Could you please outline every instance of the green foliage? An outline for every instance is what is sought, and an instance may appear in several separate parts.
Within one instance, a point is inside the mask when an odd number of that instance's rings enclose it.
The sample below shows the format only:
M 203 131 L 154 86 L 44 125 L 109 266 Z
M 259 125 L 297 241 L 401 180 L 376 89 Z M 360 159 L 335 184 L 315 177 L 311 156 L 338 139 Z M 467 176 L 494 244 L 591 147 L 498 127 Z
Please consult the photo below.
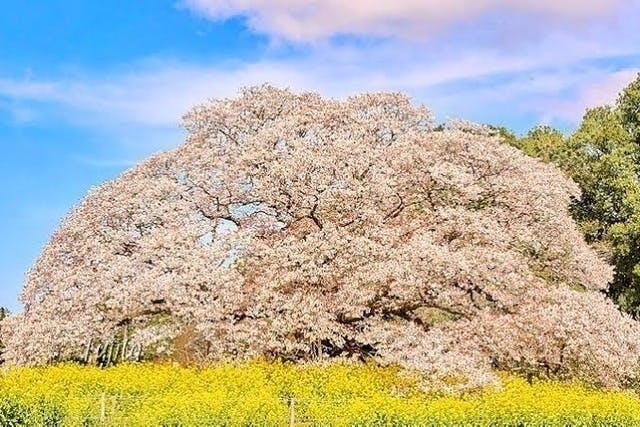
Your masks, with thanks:
M 604 243 L 609 250 L 610 259 L 616 269 L 615 277 L 609 288 L 609 294 L 623 309 L 637 316 L 640 312 L 640 152 L 638 128 L 640 130 L 640 76 L 623 91 L 614 107 L 597 107 L 587 112 L 579 129 L 568 139 L 565 149 L 566 155 L 559 164 L 581 187 L 583 194 L 582 199 L 574 204 L 573 215 L 581 226 L 588 241 L 595 243 Z
M 586 239 L 604 253 L 615 267 L 615 277 L 609 288 L 609 294 L 624 310 L 636 316 L 640 316 L 640 74 L 620 95 L 615 106 L 599 106 L 587 111 L 579 128 L 566 140 L 561 133 L 547 126 L 534 128 L 524 138 L 505 141 L 546 162 L 554 162 L 580 186 L 583 196 L 572 204 L 572 215 L 584 233 Z
M 517 143 L 518 139 L 516 135 L 512 131 L 507 128 L 503 126 L 498 126 L 488 125 L 488 127 L 497 133 L 504 141 L 510 145 L 514 145 Z
M 562 133 L 548 126 L 537 126 L 529 131 L 525 137 L 518 139 L 506 139 L 507 142 L 519 148 L 530 156 L 538 158 L 546 162 L 555 161 L 559 159 L 564 141 L 564 137 Z
M 621 115 L 621 120 L 630 136 L 636 143 L 640 143 L 640 73 L 637 79 L 627 86 L 620 96 L 617 103 L 617 107 Z

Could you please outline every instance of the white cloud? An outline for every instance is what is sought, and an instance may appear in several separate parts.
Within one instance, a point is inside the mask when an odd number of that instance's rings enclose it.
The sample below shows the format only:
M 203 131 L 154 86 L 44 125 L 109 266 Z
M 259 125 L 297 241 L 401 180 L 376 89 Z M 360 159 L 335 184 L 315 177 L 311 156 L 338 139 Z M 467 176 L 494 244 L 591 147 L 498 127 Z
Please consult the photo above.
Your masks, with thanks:
M 606 33 L 593 29 L 587 37 L 582 34 L 549 32 L 533 43 L 514 49 L 492 46 L 479 47 L 461 40 L 426 44 L 401 40 L 379 40 L 366 43 L 345 43 L 332 41 L 315 44 L 294 55 L 282 56 L 281 52 L 267 51 L 260 60 L 246 63 L 196 64 L 158 58 L 131 64 L 126 70 L 76 73 L 54 78 L 37 78 L 31 73 L 27 79 L 0 78 L 0 109 L 18 105 L 26 114 L 21 117 L 30 120 L 53 119 L 96 130 L 129 147 L 146 146 L 145 150 L 170 148 L 183 138 L 177 126 L 183 113 L 194 105 L 212 97 L 234 96 L 239 87 L 267 82 L 296 90 L 313 90 L 329 96 L 341 97 L 360 91 L 399 90 L 407 92 L 417 100 L 433 107 L 437 114 L 465 115 L 470 119 L 494 119 L 504 113 L 506 118 L 518 114 L 576 122 L 585 105 L 598 105 L 603 98 L 597 94 L 611 93 L 613 97 L 620 85 L 597 82 L 624 81 L 624 75 L 610 70 L 620 57 L 638 58 L 640 34 L 627 24 L 616 27 L 616 32 Z M 126 159 L 139 157 L 127 154 Z
M 6 96 L 14 98 L 30 98 L 49 97 L 55 94 L 56 90 L 55 84 L 42 82 L 36 82 L 29 79 L 18 81 L 14 79 L 4 78 L 0 78 L 0 93 Z
M 177 127 L 181 117 L 190 107 L 211 97 L 222 97 L 235 94 L 239 87 L 269 81 L 282 86 L 305 86 L 299 81 L 302 76 L 300 72 L 278 63 L 245 64 L 237 68 L 228 69 L 224 67 L 200 66 L 181 63 L 154 63 L 137 66 L 125 73 L 112 75 L 92 76 L 71 76 L 49 81 L 41 81 L 13 79 L 0 79 L 0 97 L 42 104 L 54 104 L 65 108 L 56 113 L 66 114 L 68 120 L 93 126 L 135 125 L 151 127 Z
M 432 35 L 453 25 L 466 23 L 491 13 L 508 13 L 534 16 L 546 24 L 553 23 L 569 25 L 582 24 L 594 18 L 601 19 L 616 12 L 630 1 L 616 0 L 545 0 L 526 1 L 518 0 L 393 0 L 321 0 L 181 0 L 179 5 L 214 20 L 223 20 L 236 16 L 246 17 L 250 27 L 261 33 L 296 41 L 308 41 L 330 37 L 337 34 L 351 34 L 367 36 L 397 36 L 414 39 Z
M 468 92 L 488 87 L 525 95 L 528 89 L 538 88 L 538 92 L 549 94 L 575 84 L 574 80 L 581 75 L 572 71 L 558 72 L 590 58 L 595 50 L 591 43 L 576 43 L 554 50 L 549 48 L 550 44 L 560 45 L 556 39 L 531 49 L 518 53 L 470 52 L 447 57 L 428 53 L 411 56 L 411 47 L 398 44 L 380 45 L 373 49 L 356 50 L 327 48 L 315 50 L 307 55 L 288 59 L 266 59 L 258 62 L 219 66 L 156 60 L 135 65 L 125 72 L 96 75 L 76 75 L 50 80 L 0 79 L 0 98 L 8 99 L 30 112 L 29 117 L 58 117 L 75 124 L 111 130 L 121 127 L 156 129 L 176 129 L 182 115 L 194 105 L 207 99 L 234 95 L 240 87 L 267 82 L 296 90 L 314 90 L 329 96 L 342 97 L 359 91 L 398 90 L 407 92 L 428 103 L 432 88 L 444 85 L 457 85 L 463 82 L 476 82 L 477 87 L 459 92 L 453 102 L 468 103 Z M 612 47 L 608 54 L 626 53 Z M 519 102 L 525 103 L 529 100 L 524 96 Z M 48 108 L 46 115 L 37 113 Z M 599 100 L 590 95 L 594 102 Z
M 551 96 L 531 103 L 531 109 L 539 111 L 543 121 L 551 122 L 559 120 L 571 123 L 578 123 L 587 109 L 597 106 L 614 104 L 619 93 L 632 81 L 639 75 L 640 67 L 605 72 L 593 70 L 564 83 L 562 89 L 571 93 L 562 97 L 552 92 Z

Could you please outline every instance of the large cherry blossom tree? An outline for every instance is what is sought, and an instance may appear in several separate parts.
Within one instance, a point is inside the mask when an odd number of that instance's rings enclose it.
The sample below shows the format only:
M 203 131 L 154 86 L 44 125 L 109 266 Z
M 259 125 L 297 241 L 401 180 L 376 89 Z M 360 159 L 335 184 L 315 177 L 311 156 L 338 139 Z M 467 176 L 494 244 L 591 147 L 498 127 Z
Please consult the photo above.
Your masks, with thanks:
M 430 112 L 397 93 L 362 94 L 340 101 L 263 86 L 245 89 L 237 99 L 214 100 L 193 109 L 183 119 L 189 138 L 176 150 L 155 155 L 118 178 L 95 189 L 68 215 L 29 273 L 21 296 L 25 311 L 3 322 L 2 337 L 10 364 L 39 364 L 72 359 L 93 362 L 109 347 L 109 360 L 187 356 L 193 361 L 262 357 L 301 361 L 337 358 L 380 361 L 422 371 L 429 384 L 474 386 L 491 381 L 494 367 L 528 374 L 578 378 L 614 386 L 633 376 L 640 353 L 637 323 L 621 313 L 600 293 L 611 278 L 611 269 L 587 245 L 566 212 L 571 199 L 579 196 L 577 186 L 552 166 L 527 157 L 502 142 L 486 128 L 460 121 L 436 130 Z

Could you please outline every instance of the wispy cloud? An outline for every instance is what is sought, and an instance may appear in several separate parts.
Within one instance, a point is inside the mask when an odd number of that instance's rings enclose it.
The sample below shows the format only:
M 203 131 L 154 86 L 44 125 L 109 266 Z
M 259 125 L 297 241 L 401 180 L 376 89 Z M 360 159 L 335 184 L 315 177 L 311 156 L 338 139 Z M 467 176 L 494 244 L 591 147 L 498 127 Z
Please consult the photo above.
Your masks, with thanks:
M 154 61 L 150 63 L 139 64 L 122 73 L 97 75 L 71 76 L 41 81 L 4 78 L 0 80 L 0 97 L 28 102 L 35 107 L 45 108 L 52 105 L 65 107 L 52 113 L 65 115 L 67 120 L 92 126 L 137 125 L 152 127 L 177 127 L 181 117 L 188 108 L 209 98 L 233 95 L 240 86 L 267 81 L 282 85 L 302 86 L 300 79 L 302 73 L 283 64 L 265 62 L 253 64 L 244 64 L 236 68 L 196 65 L 183 63 Z
M 475 20 L 488 14 L 533 15 L 545 25 L 558 24 L 573 26 L 615 14 L 626 2 L 619 0 L 542 0 L 532 1 L 510 0 L 450 0 L 445 2 L 438 0 L 354 0 L 346 2 L 341 0 L 182 0 L 179 5 L 214 20 L 221 20 L 243 15 L 254 30 L 276 37 L 297 41 L 310 41 L 342 34 L 368 36 L 391 36 L 415 39 L 434 35 L 453 25 L 460 24 Z
M 539 110 L 544 116 L 546 121 L 552 122 L 557 119 L 563 120 L 569 122 L 576 122 L 582 117 L 588 107 L 603 105 L 613 105 L 617 99 L 617 95 L 633 80 L 637 77 L 640 72 L 640 68 L 631 68 L 617 71 L 613 71 L 608 74 L 592 74 L 576 82 L 572 88 L 572 93 L 568 96 L 562 97 L 558 96 L 545 100 L 545 103 L 537 106 Z
M 401 35 L 408 18 L 427 29 L 433 20 L 451 28 L 435 37 L 422 40 L 393 37 L 363 40 L 338 39 L 320 40 L 301 49 L 274 47 L 254 62 L 195 63 L 159 58 L 143 60 L 118 71 L 80 72 L 59 76 L 0 77 L 0 110 L 18 105 L 21 110 L 12 109 L 17 119 L 34 120 L 45 117 L 114 134 L 128 146 L 144 145 L 159 149 L 174 146 L 182 137 L 178 128 L 180 118 L 189 108 L 210 98 L 235 95 L 239 87 L 267 82 L 297 90 L 314 90 L 329 96 L 341 97 L 360 91 L 399 90 L 407 92 L 442 115 L 466 115 L 471 119 L 493 120 L 518 115 L 534 116 L 534 120 L 576 122 L 585 106 L 597 104 L 614 96 L 640 65 L 640 34 L 636 29 L 640 6 L 637 1 L 548 1 L 532 2 L 485 0 L 472 3 L 457 0 L 447 3 L 417 0 L 359 2 L 261 1 L 241 1 L 185 0 L 182 4 L 216 19 L 239 15 L 249 17 L 249 23 L 293 20 L 321 35 L 329 36 L 340 33 L 342 26 L 370 35 L 377 28 L 389 28 L 389 34 Z M 541 27 L 516 45 L 510 45 L 511 38 L 493 40 L 491 35 L 497 19 L 499 28 L 510 28 L 506 18 L 499 14 L 505 11 L 537 18 L 527 28 Z M 616 26 L 579 24 L 595 17 L 601 20 L 608 16 L 616 21 Z M 463 21 L 472 31 L 458 33 L 450 30 Z M 563 21 L 564 27 L 544 26 L 551 20 Z M 376 24 L 383 19 L 389 21 L 380 27 Z M 624 14 L 619 14 L 623 3 L 626 7 Z
M 610 100 L 635 73 L 633 67 L 619 71 L 592 59 L 586 50 L 573 49 L 572 55 L 513 55 L 495 54 L 482 57 L 475 54 L 436 62 L 426 55 L 418 60 L 403 57 L 401 51 L 373 53 L 355 61 L 342 59 L 339 55 L 322 52 L 291 59 L 269 59 L 253 63 L 239 64 L 233 67 L 173 62 L 139 66 L 120 74 L 66 78 L 48 81 L 12 81 L 5 79 L 0 91 L 0 96 L 15 101 L 29 112 L 29 120 L 55 117 L 77 126 L 83 126 L 114 134 L 127 145 L 152 145 L 160 150 L 175 145 L 182 137 L 178 127 L 181 115 L 194 105 L 212 97 L 234 96 L 239 87 L 267 82 L 297 90 L 314 90 L 329 96 L 342 97 L 359 91 L 398 90 L 410 93 L 416 100 L 434 108 L 436 113 L 471 114 L 493 108 L 497 117 L 504 108 L 565 120 L 577 120 L 584 107 Z M 46 91 L 36 90 L 46 86 Z

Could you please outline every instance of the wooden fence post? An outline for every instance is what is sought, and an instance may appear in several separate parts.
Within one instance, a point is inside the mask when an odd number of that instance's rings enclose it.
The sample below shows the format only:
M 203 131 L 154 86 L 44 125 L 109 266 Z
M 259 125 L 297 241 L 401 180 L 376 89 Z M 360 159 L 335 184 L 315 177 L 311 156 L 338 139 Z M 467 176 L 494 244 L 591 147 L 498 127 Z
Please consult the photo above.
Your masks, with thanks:
M 103 392 L 101 396 L 101 402 L 100 417 L 100 421 L 101 425 L 104 425 L 106 420 L 106 394 Z
M 116 417 L 115 416 L 117 409 L 117 402 L 118 398 L 117 396 L 113 396 L 112 398 L 112 402 L 110 416 L 111 421 L 110 424 L 113 424 Z
M 290 416 L 289 423 L 289 427 L 295 427 L 295 402 L 294 398 L 291 398 L 289 402 Z

